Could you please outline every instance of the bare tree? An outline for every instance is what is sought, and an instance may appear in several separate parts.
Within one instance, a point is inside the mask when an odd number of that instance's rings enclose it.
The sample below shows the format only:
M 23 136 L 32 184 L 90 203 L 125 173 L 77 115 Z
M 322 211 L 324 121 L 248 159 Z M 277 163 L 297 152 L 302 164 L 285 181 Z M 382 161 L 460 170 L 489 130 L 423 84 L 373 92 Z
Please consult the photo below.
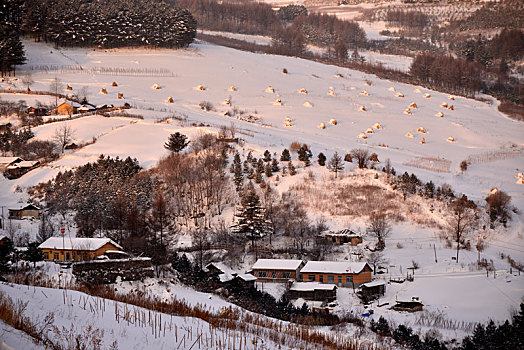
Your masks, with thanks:
M 62 124 L 61 126 L 56 129 L 52 139 L 58 144 L 61 149 L 61 153 L 63 153 L 65 149 L 66 146 L 73 140 L 75 133 L 75 132 L 71 127 L 70 125 L 66 124 Z
M 389 262 L 384 256 L 384 253 L 381 251 L 373 251 L 368 254 L 366 258 L 367 262 L 373 267 L 373 274 L 376 274 L 376 268 L 382 264 L 385 264 Z
M 333 156 L 329 161 L 327 167 L 330 171 L 335 173 L 335 178 L 337 178 L 338 174 L 338 172 L 342 171 L 344 169 L 344 165 L 342 159 L 338 154 L 338 152 L 336 152 Z
M 33 78 L 31 74 L 32 73 L 27 73 L 21 80 L 23 84 L 27 87 L 27 91 L 30 92 L 30 87 L 34 82 Z
M 78 100 L 79 103 L 84 104 L 88 103 L 88 99 L 90 94 L 89 89 L 87 86 L 83 86 L 77 93 L 76 96 Z
M 448 231 L 457 244 L 456 260 L 457 264 L 459 260 L 459 251 L 465 237 L 471 233 L 477 226 L 478 222 L 478 218 L 476 214 L 476 207 L 475 203 L 468 199 L 464 194 L 463 196 L 455 200 L 450 203 L 450 208 L 452 212 L 452 216 L 448 221 Z
M 367 233 L 374 235 L 378 239 L 377 248 L 379 250 L 383 250 L 385 247 L 385 240 L 391 233 L 391 226 L 387 217 L 386 214 L 373 212 L 370 216 L 367 229 Z
M 64 87 L 62 82 L 59 78 L 55 77 L 53 79 L 50 84 L 49 91 L 53 94 L 55 95 L 55 108 L 58 107 L 58 98 L 60 94 Z
M 357 160 L 358 164 L 358 166 L 360 169 L 368 167 L 368 163 L 370 159 L 370 154 L 368 150 L 366 149 L 352 149 L 350 153 L 352 158 Z

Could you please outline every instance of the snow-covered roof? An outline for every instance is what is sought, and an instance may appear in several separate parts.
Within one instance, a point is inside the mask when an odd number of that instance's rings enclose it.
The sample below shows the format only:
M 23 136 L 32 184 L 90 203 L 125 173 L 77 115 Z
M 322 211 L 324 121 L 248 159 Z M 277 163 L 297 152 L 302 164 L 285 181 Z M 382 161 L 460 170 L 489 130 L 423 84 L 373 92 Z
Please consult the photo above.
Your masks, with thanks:
M 27 168 L 30 168 L 34 166 L 39 164 L 39 161 L 19 161 L 21 162 L 15 163 L 7 167 L 7 169 Z
M 51 237 L 48 239 L 39 246 L 40 249 L 59 249 L 78 250 L 82 250 L 93 251 L 98 249 L 109 243 L 122 250 L 122 247 L 115 242 L 108 238 L 73 238 L 69 237 L 65 238 L 59 237 Z
M 366 262 L 358 262 L 336 261 L 310 261 L 299 271 L 302 273 L 332 273 L 336 274 L 353 273 L 359 273 L 364 269 L 367 264 Z
M 252 269 L 260 269 L 281 270 L 294 270 L 298 269 L 303 262 L 302 260 L 282 259 L 258 259 L 256 263 L 252 267 Z
M 326 231 L 322 232 L 322 235 L 336 236 L 355 237 L 361 237 L 361 234 L 355 232 L 349 229 L 343 229 L 343 230 L 336 232 L 330 231 Z
M 219 262 L 213 262 L 206 265 L 206 267 L 208 270 L 210 266 L 213 266 L 220 271 L 226 274 L 231 274 L 231 275 L 236 273 L 239 272 L 227 266 L 223 263 Z
M 226 282 L 230 281 L 236 277 L 237 277 L 247 282 L 251 281 L 255 281 L 257 278 L 251 274 L 240 274 L 232 273 L 234 274 L 226 273 L 225 273 L 218 275 L 220 282 Z
M 10 164 L 16 161 L 22 161 L 22 158 L 18 157 L 0 157 L 0 164 Z
M 63 104 L 67 104 L 73 107 L 78 108 L 82 107 L 83 106 L 78 103 L 71 101 L 65 101 L 61 103 L 58 107 L 62 106 Z
M 336 285 L 332 284 L 324 284 L 317 282 L 294 282 L 292 286 L 291 285 L 290 290 L 297 291 L 305 291 L 324 290 L 333 290 L 337 288 Z
M 40 210 L 42 209 L 33 204 L 23 204 L 25 205 L 21 205 L 17 208 L 9 208 L 9 210 L 13 211 L 30 210 Z
M 367 288 L 378 286 L 387 284 L 386 283 L 386 282 L 381 280 L 377 280 L 375 281 L 364 283 L 360 286 L 363 287 L 369 287 Z

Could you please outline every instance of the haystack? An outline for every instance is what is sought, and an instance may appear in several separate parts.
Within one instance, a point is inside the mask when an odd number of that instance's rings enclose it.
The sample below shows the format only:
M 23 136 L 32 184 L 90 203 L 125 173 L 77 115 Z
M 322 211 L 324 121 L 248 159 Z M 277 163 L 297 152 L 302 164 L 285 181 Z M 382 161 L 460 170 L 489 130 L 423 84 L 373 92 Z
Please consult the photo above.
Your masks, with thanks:
M 234 86 L 230 86 L 228 89 L 228 91 L 233 92 L 237 91 L 237 88 Z
M 277 105 L 282 106 L 283 104 L 281 99 L 277 99 L 273 102 L 272 103 L 273 105 Z
M 421 127 L 420 126 L 417 130 L 417 132 L 421 133 L 425 133 L 427 132 L 425 128 Z
M 418 108 L 417 104 L 414 102 L 412 102 L 409 106 L 409 108 L 416 108 L 414 109 Z
M 337 125 L 338 123 L 336 119 L 330 119 L 329 124 L 333 125 Z
M 172 97 L 168 97 L 166 101 L 168 103 L 173 103 L 174 101 Z
M 270 93 L 274 93 L 275 91 L 274 89 L 271 85 L 269 86 L 265 89 L 265 92 Z
M 446 108 L 449 110 L 454 110 L 454 106 L 452 105 L 450 105 Z
M 491 194 L 496 194 L 498 192 L 498 188 L 497 187 L 493 187 L 489 192 Z
M 516 184 L 524 184 L 524 179 L 520 178 L 518 180 L 517 178 Z
M 117 97 L 118 95 L 118 99 L 124 99 L 124 94 L 122 93 L 118 93 Z
M 366 129 L 365 133 L 368 134 L 373 134 L 374 132 L 372 128 L 367 128 L 369 129 Z
M 195 87 L 195 90 L 204 91 L 207 89 L 202 85 L 199 85 Z
M 396 91 L 395 87 L 391 87 L 387 90 L 394 92 Z
M 319 124 L 318 127 L 318 128 L 323 129 L 325 129 L 326 128 L 325 123 L 323 123 L 323 122 Z
M 412 113 L 410 109 L 408 108 L 406 109 L 405 109 L 403 113 L 409 115 L 413 114 Z
M 304 102 L 303 106 L 307 107 L 308 108 L 314 107 L 313 106 L 309 101 L 305 101 L 307 102 Z
M 336 96 L 335 92 L 332 90 L 330 90 L 326 93 L 331 96 Z
M 356 87 L 352 86 L 351 85 L 350 90 L 356 90 Z
M 152 89 L 156 89 L 157 90 L 161 89 L 160 84 L 159 86 L 156 82 L 154 85 L 153 83 Z
M 367 86 L 371 86 L 372 85 L 370 81 L 365 81 L 365 85 Z
M 396 97 L 403 98 L 404 96 L 404 94 L 400 92 L 399 92 L 395 94 Z
M 107 94 L 107 92 L 106 88 L 102 88 L 99 90 L 99 94 Z
M 375 123 L 372 127 L 378 130 L 383 128 L 381 124 L 379 123 Z
M 447 108 L 448 106 L 447 102 L 442 102 L 441 105 L 441 107 Z
M 366 107 L 364 106 L 360 106 L 359 109 L 359 111 L 365 112 L 366 111 Z
M 414 137 L 414 136 L 410 131 L 404 135 L 407 137 L 412 138 Z
M 455 100 L 455 97 L 451 95 L 449 95 L 448 98 L 450 100 Z
M 68 84 L 67 83 L 66 90 L 68 91 L 72 91 L 72 86 Z
M 225 105 L 231 105 L 231 100 L 228 98 L 224 100 L 223 103 Z
M 455 142 L 455 139 L 451 136 L 447 138 L 447 141 L 450 142 Z
M 112 87 L 116 87 L 119 85 L 115 82 L 117 81 L 113 81 L 111 85 Z
M 287 117 L 286 117 L 284 121 L 284 126 L 289 127 L 293 126 L 291 118 Z
M 415 93 L 421 93 L 421 90 L 417 88 L 417 89 L 414 90 Z
M 360 133 L 357 137 L 361 139 L 366 139 L 368 138 L 366 134 L 364 133 Z
M 517 173 L 516 178 L 519 178 L 524 179 L 524 174 L 522 172 L 518 172 L 520 173 Z
M 425 138 L 422 138 L 420 142 L 421 144 L 425 144 L 426 143 Z
M 302 88 L 298 90 L 298 93 L 308 94 L 307 90 L 304 88 Z
M 362 95 L 369 96 L 369 93 L 365 90 L 363 90 L 359 93 Z
M 336 76 L 334 77 L 339 78 L 343 78 L 343 75 L 339 73 L 338 73 L 334 75 Z
M 441 112 L 439 112 L 435 114 L 435 116 L 440 117 L 444 117 L 444 114 Z
M 428 98 L 432 97 L 431 96 L 429 93 L 425 93 L 423 96 L 423 97 Z

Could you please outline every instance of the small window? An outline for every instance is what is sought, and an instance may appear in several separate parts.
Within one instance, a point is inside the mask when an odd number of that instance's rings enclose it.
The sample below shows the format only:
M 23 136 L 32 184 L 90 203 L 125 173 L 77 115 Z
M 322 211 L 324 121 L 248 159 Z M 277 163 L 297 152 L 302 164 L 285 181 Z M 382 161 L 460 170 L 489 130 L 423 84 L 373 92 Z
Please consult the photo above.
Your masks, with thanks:
M 353 281 L 353 276 L 347 276 L 346 279 L 346 283 L 352 283 Z
M 54 253 L 54 260 L 58 260 L 59 258 L 59 254 L 58 253 Z
M 275 279 L 276 277 L 276 272 L 273 271 L 272 274 L 272 278 Z
M 338 276 L 338 283 L 341 284 L 342 282 L 342 276 Z
M 267 275 L 265 271 L 259 271 L 258 276 L 259 277 L 266 277 Z
M 290 272 L 283 272 L 282 277 L 282 278 L 289 279 L 290 277 Z
M 45 260 L 49 260 L 49 253 L 47 252 L 46 251 L 43 255 L 43 257 Z
M 315 275 L 309 275 L 309 281 L 315 281 Z
M 319 275 L 319 282 L 322 283 L 324 282 L 323 279 L 324 276 L 323 275 Z
M 334 276 L 332 275 L 328 275 L 327 278 L 327 283 L 334 283 Z

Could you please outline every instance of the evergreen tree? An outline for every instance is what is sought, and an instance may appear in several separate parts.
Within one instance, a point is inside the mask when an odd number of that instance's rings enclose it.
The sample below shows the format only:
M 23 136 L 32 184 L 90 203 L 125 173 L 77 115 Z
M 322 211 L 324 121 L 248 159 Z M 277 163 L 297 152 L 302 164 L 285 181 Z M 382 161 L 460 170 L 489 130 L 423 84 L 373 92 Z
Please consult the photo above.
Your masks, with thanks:
M 8 264 L 11 259 L 14 250 L 13 243 L 9 238 L 6 238 L 3 245 L 0 245 L 0 275 L 6 273 L 9 269 L 9 264 Z
M 298 151 L 298 158 L 299 160 L 304 162 L 306 166 L 308 166 L 310 162 L 310 158 L 312 157 L 312 153 L 308 146 L 304 144 L 301 147 Z
M 343 164 L 342 159 L 338 154 L 338 152 L 335 152 L 335 153 L 331 159 L 330 159 L 328 164 L 327 167 L 330 171 L 335 173 L 335 178 L 337 178 L 339 172 L 343 170 L 344 169 L 344 165 Z
M 39 244 L 38 242 L 31 242 L 33 243 L 29 243 L 27 250 L 25 253 L 25 260 L 32 262 L 33 262 L 34 266 L 35 268 L 36 266 L 36 262 L 41 261 L 43 260 L 43 256 L 42 251 L 39 247 L 38 248 Z
M 172 152 L 177 154 L 187 146 L 190 142 L 191 141 L 187 141 L 187 136 L 178 132 L 174 133 L 176 134 L 171 134 L 169 137 L 167 142 L 165 143 L 164 147 Z
M 233 162 L 233 174 L 234 172 L 233 181 L 235 183 L 236 189 L 239 192 L 242 188 L 244 180 L 244 174 L 243 176 L 241 161 L 239 153 L 237 152 L 234 157 Z
M 265 173 L 266 177 L 270 178 L 273 174 L 272 173 L 272 169 L 270 164 L 268 164 L 270 163 L 266 164 L 265 169 Z
M 288 149 L 284 149 L 282 152 L 280 159 L 282 161 L 290 161 L 291 159 L 291 157 L 290 153 Z
M 264 162 L 270 162 L 272 158 L 271 157 L 271 153 L 267 150 L 265 150 L 264 155 Z
M 273 158 L 272 162 L 271 167 L 272 172 L 278 172 L 280 169 L 278 161 L 276 158 Z
M 320 154 L 319 152 L 318 159 L 318 164 L 321 166 L 325 166 L 326 158 L 326 156 L 321 152 Z
M 296 174 L 296 170 L 294 166 L 291 161 L 290 161 L 288 165 L 289 174 L 292 176 L 294 176 Z

